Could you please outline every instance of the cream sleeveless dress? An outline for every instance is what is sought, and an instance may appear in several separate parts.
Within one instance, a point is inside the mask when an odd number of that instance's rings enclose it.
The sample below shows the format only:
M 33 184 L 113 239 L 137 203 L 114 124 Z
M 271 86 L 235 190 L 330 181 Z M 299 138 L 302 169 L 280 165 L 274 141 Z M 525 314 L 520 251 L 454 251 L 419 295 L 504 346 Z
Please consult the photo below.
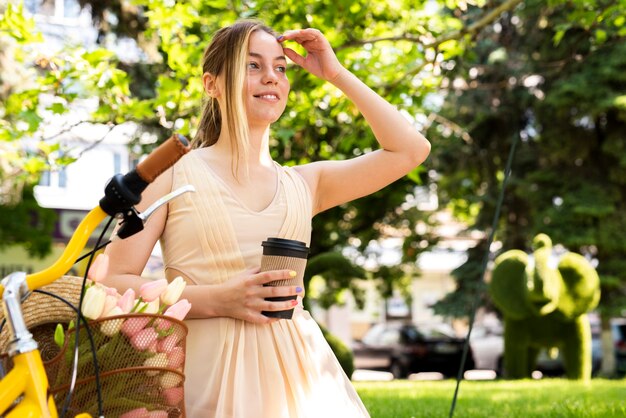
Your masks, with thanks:
M 268 325 L 255 324 L 227 317 L 186 320 L 189 330 L 185 371 L 185 401 L 187 417 L 226 418 L 295 418 L 370 417 L 313 318 L 298 304 L 291 320 L 280 320 Z M 262 251 L 261 242 L 268 237 L 279 237 L 299 240 L 309 243 L 311 230 L 311 196 L 305 181 L 293 168 L 277 166 L 278 178 L 277 191 L 272 202 L 264 210 L 256 212 L 245 207 L 199 155 L 200 150 L 194 150 L 183 157 L 173 168 L 173 189 L 188 184 L 195 185 L 196 193 L 188 193 L 170 202 L 166 226 L 161 241 L 166 273 L 170 280 L 181 274 L 191 282 L 198 284 L 215 284 L 224 282 L 250 268 L 259 268 Z

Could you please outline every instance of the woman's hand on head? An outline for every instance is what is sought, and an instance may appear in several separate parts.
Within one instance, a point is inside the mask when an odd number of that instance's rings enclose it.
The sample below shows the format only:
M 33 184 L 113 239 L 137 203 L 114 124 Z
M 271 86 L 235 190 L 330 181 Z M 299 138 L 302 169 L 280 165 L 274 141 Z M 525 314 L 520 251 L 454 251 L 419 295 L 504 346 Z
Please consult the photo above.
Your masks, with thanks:
M 286 56 L 295 63 L 314 75 L 320 78 L 331 82 L 337 78 L 344 69 L 338 60 L 330 44 L 323 34 L 317 29 L 308 28 L 300 30 L 289 30 L 277 39 L 283 44 L 283 49 Z M 306 50 L 307 54 L 303 56 L 291 49 L 284 46 L 284 41 L 294 41 L 299 44 Z
M 293 279 L 289 270 L 280 270 L 261 272 L 253 270 L 248 270 L 224 283 L 219 302 L 221 315 L 261 324 L 274 322 L 279 319 L 265 316 L 261 311 L 280 311 L 294 308 L 294 300 L 282 301 L 266 301 L 265 298 L 297 295 L 302 296 L 302 289 L 295 286 L 264 286 L 264 284 L 277 280 Z

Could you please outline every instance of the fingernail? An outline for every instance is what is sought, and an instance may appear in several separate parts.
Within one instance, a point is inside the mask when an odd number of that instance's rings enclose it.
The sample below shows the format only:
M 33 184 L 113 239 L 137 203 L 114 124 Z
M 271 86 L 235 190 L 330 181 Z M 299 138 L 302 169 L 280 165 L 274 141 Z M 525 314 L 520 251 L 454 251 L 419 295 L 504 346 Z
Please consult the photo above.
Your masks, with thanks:
M 296 306 L 298 303 L 298 301 L 296 300 L 292 300 L 291 303 L 292 306 Z
M 302 292 L 303 289 L 302 288 L 298 286 L 297 288 L 296 286 L 296 292 L 298 293 Z
M 290 271 L 289 274 L 290 278 L 291 276 L 292 278 L 297 276 L 297 272 L 295 271 Z
M 280 42 L 281 41 L 285 38 L 284 37 L 283 35 L 279 35 L 276 39 Z

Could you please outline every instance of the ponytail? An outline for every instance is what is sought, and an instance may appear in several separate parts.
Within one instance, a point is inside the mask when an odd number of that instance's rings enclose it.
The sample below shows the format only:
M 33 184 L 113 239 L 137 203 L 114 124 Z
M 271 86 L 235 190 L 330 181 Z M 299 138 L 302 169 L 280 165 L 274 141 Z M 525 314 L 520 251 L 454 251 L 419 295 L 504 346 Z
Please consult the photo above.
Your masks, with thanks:
M 207 147 L 216 143 L 219 137 L 221 129 L 222 121 L 221 113 L 219 108 L 219 104 L 215 98 L 209 98 L 204 105 L 198 130 L 192 142 L 192 148 L 198 148 Z

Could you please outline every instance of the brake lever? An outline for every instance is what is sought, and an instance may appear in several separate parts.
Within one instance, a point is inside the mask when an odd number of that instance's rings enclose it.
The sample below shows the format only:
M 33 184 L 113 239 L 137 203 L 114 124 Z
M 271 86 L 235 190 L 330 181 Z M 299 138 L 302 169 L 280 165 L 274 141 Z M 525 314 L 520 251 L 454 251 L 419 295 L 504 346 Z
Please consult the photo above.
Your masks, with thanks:
M 187 192 L 196 192 L 194 185 L 185 185 L 165 195 L 156 201 L 142 213 L 139 213 L 138 216 L 145 225 L 149 218 L 157 209 L 171 200 Z
M 138 212 L 134 207 L 122 214 L 122 220 L 120 223 L 120 227 L 111 238 L 111 241 L 114 241 L 127 238 L 143 230 L 144 226 L 148 221 L 150 216 L 159 208 L 175 198 L 187 192 L 196 192 L 195 187 L 191 185 L 185 185 L 163 196 L 157 200 L 142 213 Z

